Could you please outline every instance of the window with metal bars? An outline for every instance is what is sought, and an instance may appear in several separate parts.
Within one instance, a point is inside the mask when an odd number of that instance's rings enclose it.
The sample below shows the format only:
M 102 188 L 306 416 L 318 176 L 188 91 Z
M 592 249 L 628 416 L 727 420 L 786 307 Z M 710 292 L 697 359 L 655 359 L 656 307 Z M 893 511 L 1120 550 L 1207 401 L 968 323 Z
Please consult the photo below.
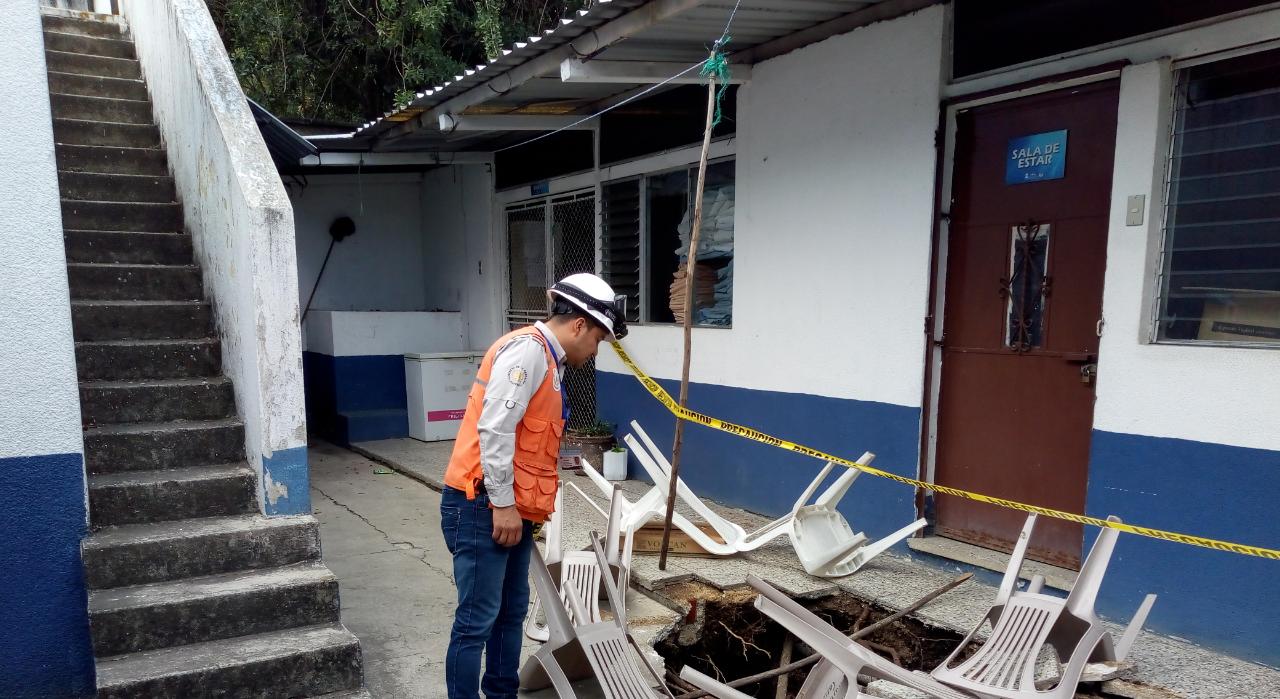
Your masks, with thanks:
M 1163 341 L 1262 344 L 1280 345 L 1280 51 L 1269 51 L 1187 68 L 1177 74 L 1160 277 L 1156 339 Z
M 603 186 L 602 275 L 618 293 L 628 296 L 628 319 L 633 322 L 668 323 L 684 320 L 684 274 L 691 233 L 697 173 L 696 167 L 681 168 L 608 183 Z M 734 161 L 730 159 L 709 164 L 694 280 L 693 323 L 706 326 L 730 326 L 732 319 L 735 190 Z

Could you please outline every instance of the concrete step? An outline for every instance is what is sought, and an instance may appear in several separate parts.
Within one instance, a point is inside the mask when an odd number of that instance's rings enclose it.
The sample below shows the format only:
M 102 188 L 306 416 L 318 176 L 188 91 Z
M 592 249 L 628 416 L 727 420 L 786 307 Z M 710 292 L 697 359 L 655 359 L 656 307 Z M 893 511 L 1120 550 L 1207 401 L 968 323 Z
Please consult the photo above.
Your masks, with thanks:
M 95 527 L 207 517 L 230 516 L 250 513 L 257 510 L 255 473 L 244 463 L 215 466 L 196 466 L 154 471 L 135 471 L 89 476 L 89 508 L 91 525 Z
M 151 232 L 177 232 L 183 230 L 182 208 L 178 203 L 154 203 L 83 201 L 63 199 L 61 203 L 63 223 L 65 229 L 87 230 Z
M 155 265 L 80 263 L 69 263 L 67 267 L 71 299 L 114 300 L 199 300 L 203 295 L 200 269 L 193 265 Z
M 149 99 L 144 82 L 140 80 L 97 76 L 51 71 L 48 75 L 50 93 L 56 93 L 104 97 L 144 101 Z
M 47 70 L 56 72 L 95 76 L 138 80 L 142 78 L 139 62 L 135 59 L 105 57 L 45 49 Z
M 94 649 L 98 658 L 294 628 L 339 622 L 338 582 L 333 573 L 318 560 L 288 566 L 93 591 L 89 595 L 89 608 Z
M 268 517 L 259 515 L 182 520 L 108 527 L 90 535 L 82 545 L 86 585 L 95 590 L 257 569 L 272 568 L 318 559 L 320 555 L 318 523 L 311 515 Z
M 79 387 L 81 404 L 82 420 L 86 426 L 135 422 L 155 422 L 227 419 L 236 415 L 232 383 L 226 378 L 221 376 L 197 379 L 173 379 L 132 382 L 111 381 L 81 382 Z
M 71 302 L 74 337 L 76 341 L 89 341 L 165 339 L 196 339 L 209 336 L 212 325 L 210 304 L 204 301 L 76 301 Z
M 59 171 L 59 183 L 61 198 L 68 199 L 95 201 L 167 203 L 176 201 L 176 193 L 173 178 L 168 175 L 142 175 L 75 172 Z
M 87 36 L 119 39 L 126 37 L 122 25 L 113 20 L 94 20 L 55 14 L 42 14 L 42 23 L 44 31 L 49 31 Z
M 54 118 L 53 125 L 55 140 L 59 148 L 66 145 L 160 149 L 160 142 L 158 128 L 151 124 L 124 124 L 83 120 Z
M 107 57 L 136 59 L 133 41 L 124 38 L 114 37 L 98 37 L 75 33 L 66 33 L 47 28 L 44 32 L 45 49 L 51 50 Z
M 174 340 L 122 340 L 98 342 L 77 342 L 75 347 L 79 381 L 117 381 L 204 377 L 218 374 L 221 370 L 220 341 L 214 338 Z
M 244 430 L 241 422 L 235 418 L 212 421 L 177 421 L 173 422 L 112 424 L 89 428 L 84 431 L 86 466 L 90 474 L 105 474 L 226 463 L 244 459 L 246 455 Z
M 160 699 L 195 697 L 296 697 L 328 693 L 360 687 L 362 680 L 362 664 L 359 640 L 339 624 L 333 624 L 280 631 L 100 659 L 96 664 L 98 699 L 134 699 L 141 697 Z
M 68 263 L 101 263 L 160 265 L 193 265 L 193 249 L 191 236 L 181 233 L 157 233 L 114 231 L 64 230 L 64 242 Z
M 56 146 L 57 165 L 60 172 L 79 172 L 162 176 L 169 175 L 165 150 L 158 148 L 137 148 L 117 146 L 99 146 L 60 144 Z
M 153 124 L 150 101 L 130 100 L 92 96 L 52 93 L 50 97 L 52 113 L 55 118 L 72 119 L 134 124 Z

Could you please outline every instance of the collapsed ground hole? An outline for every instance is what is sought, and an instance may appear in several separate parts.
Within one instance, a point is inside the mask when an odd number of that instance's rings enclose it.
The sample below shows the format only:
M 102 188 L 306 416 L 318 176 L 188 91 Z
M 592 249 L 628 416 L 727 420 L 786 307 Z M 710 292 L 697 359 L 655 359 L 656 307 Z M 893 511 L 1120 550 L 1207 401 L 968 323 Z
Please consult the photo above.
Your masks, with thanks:
M 673 601 L 690 605 L 690 613 L 654 647 L 666 660 L 668 669 L 677 674 L 687 663 L 703 673 L 726 682 L 779 667 L 787 632 L 780 625 L 757 611 L 752 605 L 756 593 L 748 588 L 725 591 L 698 582 L 686 582 L 661 589 L 661 594 Z M 928 672 L 944 660 L 964 637 L 954 631 L 930 625 L 907 615 L 863 639 L 868 647 L 908 669 Z M 848 593 L 842 592 L 814 599 L 797 600 L 837 628 L 850 634 L 892 614 L 891 610 Z M 762 699 L 774 699 L 778 682 L 772 678 L 739 690 Z M 806 667 L 789 673 L 787 696 L 795 697 L 810 669 Z M 795 641 L 791 657 L 793 661 L 809 656 L 813 651 Z

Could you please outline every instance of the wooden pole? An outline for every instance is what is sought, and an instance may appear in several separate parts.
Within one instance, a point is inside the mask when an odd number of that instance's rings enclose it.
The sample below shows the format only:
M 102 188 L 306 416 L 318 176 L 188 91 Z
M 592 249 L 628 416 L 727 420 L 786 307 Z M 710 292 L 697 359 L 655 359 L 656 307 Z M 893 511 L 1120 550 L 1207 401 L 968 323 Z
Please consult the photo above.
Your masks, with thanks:
M 935 590 L 904 609 L 852 634 L 849 639 L 856 641 L 865 637 L 904 616 L 918 610 L 940 596 L 970 579 L 973 573 L 965 573 Z M 729 682 L 726 686 L 733 688 L 738 688 L 767 680 L 816 663 L 823 658 L 820 654 L 814 654 L 800 660 L 783 664 L 777 668 Z M 678 695 L 675 699 L 698 699 L 709 696 L 708 692 L 700 690 Z
M 694 213 L 687 257 L 684 295 L 683 344 L 683 361 L 679 397 L 679 407 L 687 407 L 691 352 L 691 331 L 694 312 L 694 284 L 696 259 L 702 219 L 705 179 L 715 110 L 716 81 L 713 75 L 709 81 L 706 123 L 699 164 L 695 196 Z M 677 417 L 672 453 L 669 489 L 658 567 L 665 572 L 678 482 L 683 436 L 684 420 Z

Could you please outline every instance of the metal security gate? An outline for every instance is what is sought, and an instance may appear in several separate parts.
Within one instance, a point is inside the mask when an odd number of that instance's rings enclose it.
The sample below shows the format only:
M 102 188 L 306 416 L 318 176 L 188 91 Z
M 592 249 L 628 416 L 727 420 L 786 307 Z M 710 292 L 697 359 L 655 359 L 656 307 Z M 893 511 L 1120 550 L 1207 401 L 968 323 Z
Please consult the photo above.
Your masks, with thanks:
M 545 292 L 556 280 L 575 273 L 596 271 L 596 201 L 593 191 L 536 199 L 506 208 L 509 295 L 506 315 L 509 328 L 514 329 L 545 318 L 549 307 Z M 594 360 L 589 366 L 579 369 L 569 368 L 565 374 L 565 385 L 571 409 L 570 428 L 585 429 L 597 423 Z

